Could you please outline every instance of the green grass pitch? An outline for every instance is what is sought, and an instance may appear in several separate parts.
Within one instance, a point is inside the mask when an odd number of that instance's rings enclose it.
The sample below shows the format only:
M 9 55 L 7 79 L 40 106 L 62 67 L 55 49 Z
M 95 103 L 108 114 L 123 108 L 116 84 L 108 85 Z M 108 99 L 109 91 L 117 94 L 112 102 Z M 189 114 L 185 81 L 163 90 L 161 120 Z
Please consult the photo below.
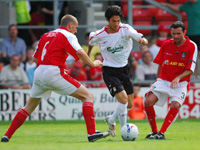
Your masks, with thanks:
M 17 131 L 13 136 L 9 143 L 0 143 L 0 150 L 9 150 L 7 149 L 17 150 L 72 150 L 70 149 L 77 150 L 129 150 L 127 149 L 136 150 L 196 150 L 200 149 L 200 119 L 177 119 L 170 127 L 165 134 L 167 140 L 145 140 L 145 136 L 150 132 L 150 128 L 147 120 L 133 121 L 135 120 L 128 120 L 128 123 L 133 123 L 137 125 L 139 129 L 140 133 L 138 138 L 134 141 L 123 141 L 120 135 L 120 127 L 119 122 L 117 122 L 116 131 L 117 134 L 115 138 L 110 136 L 92 143 L 88 142 L 87 138 L 86 127 L 84 121 L 28 121 L 20 128 Z M 3 136 L 10 124 L 10 122 L 0 122 L 0 136 Z M 108 127 L 107 126 L 104 121 L 96 121 L 96 128 L 102 131 L 106 131 Z M 159 129 L 162 125 L 163 119 L 158 119 L 157 123 Z

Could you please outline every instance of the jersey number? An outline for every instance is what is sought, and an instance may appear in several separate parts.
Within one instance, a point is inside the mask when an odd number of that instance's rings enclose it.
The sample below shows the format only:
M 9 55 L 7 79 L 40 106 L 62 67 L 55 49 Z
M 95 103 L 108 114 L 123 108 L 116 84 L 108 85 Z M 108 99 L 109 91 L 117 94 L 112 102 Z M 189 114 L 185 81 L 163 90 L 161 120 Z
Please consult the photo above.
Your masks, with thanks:
M 44 59 L 44 57 L 46 53 L 46 47 L 49 42 L 50 41 L 47 41 L 44 46 L 42 52 L 41 60 L 43 61 Z

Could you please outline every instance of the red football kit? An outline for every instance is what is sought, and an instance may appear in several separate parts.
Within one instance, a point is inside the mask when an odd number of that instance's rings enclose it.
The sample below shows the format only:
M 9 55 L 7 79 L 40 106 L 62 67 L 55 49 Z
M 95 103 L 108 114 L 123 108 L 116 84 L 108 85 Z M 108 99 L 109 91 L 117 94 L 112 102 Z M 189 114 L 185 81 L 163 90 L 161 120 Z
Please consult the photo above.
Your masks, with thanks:
M 69 54 L 73 56 L 77 61 L 80 58 L 75 54 L 78 50 L 82 49 L 78 42 L 78 41 L 75 35 L 67 31 L 67 28 L 61 27 L 53 31 L 47 33 L 43 35 L 39 42 L 38 46 L 33 56 L 38 59 L 38 66 L 34 74 L 34 80 L 30 95 L 33 98 L 38 98 L 49 97 L 53 91 L 59 94 L 66 95 L 70 95 L 76 91 L 81 85 L 80 83 L 72 78 L 64 71 L 66 58 L 67 58 Z M 93 102 L 84 102 L 82 108 L 82 112 L 85 119 L 88 134 L 91 135 L 95 133 L 95 117 L 93 109 Z M 8 141 L 19 127 L 21 126 L 29 115 L 29 114 L 25 109 L 21 108 L 16 115 L 11 124 L 8 130 L 4 135 Z
M 195 43 L 190 40 L 187 36 L 185 36 L 186 40 L 186 41 L 182 46 L 178 47 L 175 45 L 174 40 L 169 40 L 165 42 L 164 43 L 154 61 L 156 63 L 160 65 L 161 65 L 161 72 L 159 77 L 155 83 L 151 85 L 149 91 L 153 92 L 156 96 L 158 100 L 156 104 L 156 105 L 161 106 L 163 106 L 169 99 L 169 103 L 176 102 L 180 104 L 180 106 L 183 104 L 187 93 L 187 89 L 188 81 L 190 81 L 190 76 L 188 76 L 183 79 L 179 82 L 177 87 L 173 89 L 170 87 L 172 82 L 177 76 L 181 74 L 186 70 L 190 70 L 194 73 L 197 56 L 197 47 Z M 147 116 L 149 122 L 152 130 L 152 136 L 156 133 L 155 137 L 161 139 L 165 139 L 164 134 L 165 132 L 174 120 L 178 114 L 179 110 L 178 108 L 172 107 L 169 110 L 161 128 L 158 132 L 156 121 L 156 114 L 153 106 L 146 106 L 145 109 Z M 151 134 L 147 135 L 150 136 Z
M 186 70 L 188 69 L 194 72 L 197 55 L 197 50 L 196 43 L 195 45 L 192 41 L 191 42 L 187 36 L 184 37 L 187 39 L 183 46 L 178 47 L 175 45 L 174 40 L 169 40 L 164 43 L 155 59 L 154 60 L 153 62 L 158 64 L 162 66 L 161 69 L 160 78 L 164 80 L 170 81 L 170 82 L 175 79 L 175 78 Z M 184 81 L 190 81 L 190 76 L 186 77 L 179 82 Z
M 53 65 L 61 67 L 65 67 L 65 61 L 69 54 L 73 56 L 76 59 L 74 60 L 78 60 L 79 58 L 76 54 L 77 51 L 81 49 L 82 49 L 75 35 L 67 31 L 67 29 L 63 27 L 59 27 L 59 29 L 49 32 L 43 35 L 39 42 L 38 47 L 34 55 L 38 60 L 38 66 L 42 64 L 45 65 Z

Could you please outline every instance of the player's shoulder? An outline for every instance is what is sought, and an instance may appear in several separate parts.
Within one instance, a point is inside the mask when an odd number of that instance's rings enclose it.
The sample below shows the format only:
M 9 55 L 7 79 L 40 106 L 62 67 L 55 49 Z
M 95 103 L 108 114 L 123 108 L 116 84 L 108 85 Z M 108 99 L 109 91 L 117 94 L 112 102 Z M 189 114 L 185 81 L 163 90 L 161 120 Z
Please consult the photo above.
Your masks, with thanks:
M 89 38 L 94 37 L 100 37 L 104 35 L 105 33 L 106 35 L 106 27 L 104 27 L 101 29 L 96 31 L 90 32 Z
M 197 48 L 197 44 L 193 41 L 189 39 L 189 42 L 188 42 L 191 47 L 193 48 Z
M 128 24 L 124 23 L 120 23 L 119 26 L 122 28 L 131 28 L 133 27 Z

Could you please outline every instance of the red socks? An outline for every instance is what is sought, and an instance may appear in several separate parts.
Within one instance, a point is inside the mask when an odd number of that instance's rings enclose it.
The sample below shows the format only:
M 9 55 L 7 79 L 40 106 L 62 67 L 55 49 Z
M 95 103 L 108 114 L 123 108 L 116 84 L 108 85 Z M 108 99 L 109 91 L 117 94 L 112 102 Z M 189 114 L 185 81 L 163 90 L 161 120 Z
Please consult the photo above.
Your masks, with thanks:
M 82 111 L 86 124 L 88 134 L 92 135 L 93 134 L 95 133 L 95 117 L 93 109 L 93 103 L 91 102 L 84 102 L 82 107 Z
M 20 109 L 14 118 L 8 130 L 5 134 L 4 136 L 6 136 L 10 139 L 16 130 L 24 123 L 26 119 L 29 115 L 24 109 Z
M 164 134 L 164 133 L 172 123 L 174 120 L 179 111 L 179 110 L 174 108 L 170 108 L 170 109 L 166 117 L 165 118 L 165 119 L 160 131 L 159 132 Z
M 149 106 L 151 107 L 145 107 L 145 109 L 149 123 L 152 129 L 152 133 L 153 132 L 157 133 L 158 131 L 156 121 L 155 115 L 156 117 L 155 112 L 155 111 L 153 107 L 154 106 Z

